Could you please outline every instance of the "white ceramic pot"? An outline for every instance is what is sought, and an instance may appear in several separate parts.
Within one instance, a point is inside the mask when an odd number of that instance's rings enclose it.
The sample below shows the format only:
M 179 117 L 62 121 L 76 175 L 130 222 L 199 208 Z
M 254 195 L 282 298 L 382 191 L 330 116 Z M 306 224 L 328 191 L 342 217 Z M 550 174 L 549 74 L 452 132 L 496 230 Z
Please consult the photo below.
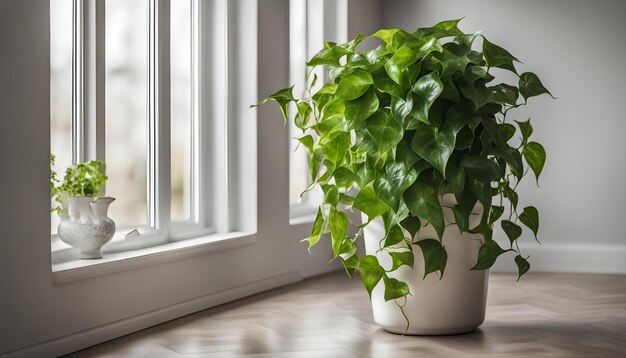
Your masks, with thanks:
M 102 258 L 101 251 L 102 246 L 112 239 L 115 232 L 115 223 L 107 216 L 108 206 L 116 199 L 111 197 L 102 197 L 94 201 L 91 197 L 80 196 L 64 198 L 62 203 L 64 214 L 59 223 L 57 231 L 61 240 L 71 246 L 80 250 L 82 259 L 95 259 Z
M 424 280 L 424 260 L 418 245 L 413 246 L 415 256 L 414 269 L 404 265 L 387 275 L 405 282 L 409 285 L 411 295 L 408 296 L 404 310 L 410 323 L 407 334 L 416 335 L 441 335 L 467 333 L 476 329 L 484 321 L 486 304 L 488 281 L 488 270 L 470 271 L 477 261 L 477 255 L 482 242 L 482 235 L 460 234 L 455 225 L 446 228 L 443 241 L 448 257 L 443 279 L 439 280 L 439 273 L 430 273 Z M 382 279 L 372 292 L 371 300 L 375 322 L 389 332 L 404 334 L 406 329 L 407 323 L 395 301 L 384 301 L 384 285 Z M 364 230 L 366 253 L 377 257 L 381 265 L 387 270 L 391 268 L 392 262 L 390 255 L 383 250 L 379 251 L 379 243 L 384 235 L 383 220 L 379 217 L 366 226 Z M 419 239 L 436 238 L 436 233 L 430 224 L 420 230 Z M 479 223 L 483 208 L 477 207 L 470 217 L 470 224 L 472 228 Z M 450 209 L 444 208 L 445 222 L 454 222 L 454 217 Z M 405 299 L 399 299 L 398 303 L 403 304 Z

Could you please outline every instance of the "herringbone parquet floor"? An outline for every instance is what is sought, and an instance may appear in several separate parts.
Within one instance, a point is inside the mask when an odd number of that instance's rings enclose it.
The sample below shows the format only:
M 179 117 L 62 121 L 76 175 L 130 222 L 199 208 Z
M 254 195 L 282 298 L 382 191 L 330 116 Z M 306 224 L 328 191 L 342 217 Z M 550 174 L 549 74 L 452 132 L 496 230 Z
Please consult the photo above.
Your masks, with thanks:
M 529 273 L 517 284 L 514 276 L 507 274 L 491 274 L 486 322 L 476 331 L 466 335 L 433 337 L 401 336 L 387 333 L 374 324 L 367 295 L 358 278 L 351 280 L 342 273 L 333 273 L 207 310 L 75 353 L 71 357 L 265 357 L 273 358 L 292 357 L 373 357 L 377 358 L 434 357 L 626 357 L 626 276 L 610 275 Z

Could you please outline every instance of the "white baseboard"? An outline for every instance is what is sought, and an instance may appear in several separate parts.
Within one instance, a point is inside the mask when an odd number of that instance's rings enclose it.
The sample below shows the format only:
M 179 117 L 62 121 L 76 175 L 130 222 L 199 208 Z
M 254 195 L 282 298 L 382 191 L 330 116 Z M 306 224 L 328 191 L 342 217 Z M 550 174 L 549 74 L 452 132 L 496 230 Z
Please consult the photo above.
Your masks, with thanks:
M 531 265 L 530 272 L 552 272 L 587 273 L 626 274 L 626 245 L 568 244 L 548 244 L 540 245 L 536 243 L 521 246 L 523 257 L 530 255 L 529 261 Z M 492 269 L 493 272 L 516 272 L 517 268 L 513 260 L 513 256 L 510 252 L 500 257 Z
M 302 280 L 302 276 L 299 271 L 292 271 L 229 289 L 193 299 L 160 309 L 80 332 L 4 354 L 2 358 L 42 357 L 55 357 L 73 352 L 165 322 L 193 313 L 228 302 Z

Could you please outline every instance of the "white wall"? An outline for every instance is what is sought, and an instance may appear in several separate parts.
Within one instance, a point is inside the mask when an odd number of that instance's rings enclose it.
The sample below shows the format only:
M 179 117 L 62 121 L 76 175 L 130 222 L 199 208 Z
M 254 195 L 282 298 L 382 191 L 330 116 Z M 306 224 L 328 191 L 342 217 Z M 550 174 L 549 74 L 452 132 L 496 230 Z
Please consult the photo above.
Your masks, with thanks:
M 442 20 L 465 17 L 460 26 L 466 33 L 481 30 L 487 38 L 509 50 L 524 63 L 518 66 L 518 70 L 535 72 L 558 99 L 552 100 L 546 96 L 531 99 L 527 108 L 514 119 L 525 120 L 530 116 L 535 130 L 534 138 L 544 144 L 548 157 L 540 182 L 541 189 L 537 191 L 531 178 L 519 188 L 521 206 L 534 204 L 540 211 L 540 239 L 545 246 L 534 245 L 530 237 L 522 237 L 527 254 L 532 254 L 531 262 L 536 270 L 626 272 L 626 240 L 624 220 L 626 213 L 626 79 L 626 23 L 623 18 L 626 13 L 626 2 L 615 0 L 588 1 L 584 0 L 553 1 L 533 0 L 522 1 L 484 0 L 475 1 L 453 0 L 392 0 L 383 2 L 383 26 L 411 29 L 432 25 Z M 498 265 L 501 270 L 511 265 Z

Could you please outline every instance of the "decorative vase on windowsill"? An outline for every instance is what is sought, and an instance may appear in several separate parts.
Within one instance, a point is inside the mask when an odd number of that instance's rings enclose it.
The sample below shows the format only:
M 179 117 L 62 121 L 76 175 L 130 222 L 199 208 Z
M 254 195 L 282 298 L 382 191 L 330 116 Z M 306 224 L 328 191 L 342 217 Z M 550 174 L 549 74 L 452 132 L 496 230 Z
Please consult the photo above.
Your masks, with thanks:
M 109 205 L 116 199 L 111 197 L 99 197 L 107 178 L 104 163 L 100 161 L 91 161 L 83 163 L 78 163 L 67 169 L 62 184 L 56 177 L 56 173 L 51 169 L 51 193 L 54 200 L 62 205 L 51 208 L 60 215 L 60 220 L 57 231 L 61 240 L 67 244 L 79 250 L 82 259 L 97 259 L 102 258 L 101 251 L 102 246 L 112 239 L 116 228 L 114 221 L 107 216 Z M 51 165 L 54 165 L 54 156 L 51 156 Z
M 111 240 L 115 232 L 116 227 L 114 221 L 107 216 L 108 207 L 116 199 L 111 197 L 102 197 L 95 200 L 91 197 L 83 196 L 75 196 L 63 199 L 63 211 L 68 214 L 61 216 L 57 231 L 61 240 L 71 246 L 80 250 L 82 259 L 97 259 L 102 258 L 101 251 L 102 246 Z

